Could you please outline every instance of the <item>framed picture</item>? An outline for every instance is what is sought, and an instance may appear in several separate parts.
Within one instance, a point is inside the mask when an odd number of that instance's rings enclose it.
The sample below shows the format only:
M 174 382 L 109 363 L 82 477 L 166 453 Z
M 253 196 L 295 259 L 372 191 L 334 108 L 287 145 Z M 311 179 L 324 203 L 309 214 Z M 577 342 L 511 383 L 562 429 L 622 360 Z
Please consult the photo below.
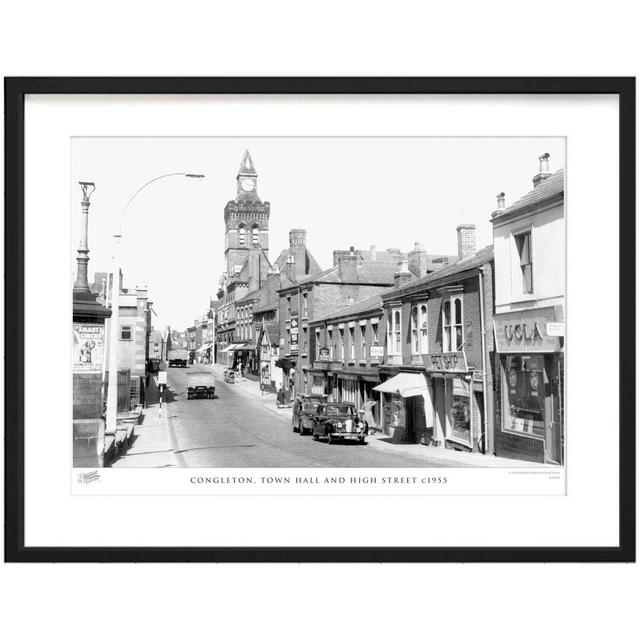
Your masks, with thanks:
M 9 78 L 5 80 L 6 239 L 6 558 L 10 561 L 562 562 L 635 561 L 635 81 L 631 78 Z

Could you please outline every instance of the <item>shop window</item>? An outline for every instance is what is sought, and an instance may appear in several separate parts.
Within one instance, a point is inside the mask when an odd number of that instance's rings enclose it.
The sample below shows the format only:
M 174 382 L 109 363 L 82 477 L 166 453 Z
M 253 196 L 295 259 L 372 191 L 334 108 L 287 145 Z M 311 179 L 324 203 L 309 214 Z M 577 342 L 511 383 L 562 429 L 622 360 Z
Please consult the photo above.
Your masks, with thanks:
M 464 345 L 463 336 L 463 319 L 462 298 L 455 296 L 445 299 L 443 306 L 443 352 L 461 351 Z
M 131 325 L 122 325 L 121 328 L 120 336 L 120 340 L 127 341 L 129 341 L 133 339 L 133 329 Z
M 246 242 L 246 230 L 245 225 L 241 224 L 238 229 L 238 245 L 241 246 L 245 246 Z
M 520 263 L 520 267 L 522 278 L 522 294 L 533 294 L 532 267 L 531 236 L 531 231 L 514 236 L 515 241 Z
M 449 422 L 450 430 L 447 436 L 454 440 L 460 441 L 471 447 L 472 445 L 471 420 L 471 400 L 470 387 L 469 383 L 460 378 L 455 378 L 447 381 L 450 400 L 448 404 L 450 408 Z
M 355 327 L 349 327 L 349 360 L 355 360 Z
M 544 355 L 518 355 L 502 356 L 504 374 L 503 379 L 504 397 L 504 410 L 503 429 L 533 436 L 544 438 L 545 434 L 545 378 Z

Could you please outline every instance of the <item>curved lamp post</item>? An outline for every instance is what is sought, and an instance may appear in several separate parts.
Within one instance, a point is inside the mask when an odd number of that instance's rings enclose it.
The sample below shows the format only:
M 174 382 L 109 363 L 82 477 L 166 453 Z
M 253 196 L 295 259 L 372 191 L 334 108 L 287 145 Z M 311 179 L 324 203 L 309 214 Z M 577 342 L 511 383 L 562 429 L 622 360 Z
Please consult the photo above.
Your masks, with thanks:
M 151 184 L 162 179 L 177 176 L 196 179 L 201 179 L 206 177 L 202 174 L 176 172 L 161 175 L 154 178 L 145 183 L 132 194 L 124 209 L 120 220 L 119 233 L 114 235 L 115 243 L 113 259 L 111 295 L 111 307 L 109 357 L 109 370 L 107 404 L 106 433 L 115 434 L 117 427 L 117 407 L 118 357 L 119 334 L 120 330 L 119 321 L 119 298 L 120 280 L 119 253 L 119 244 L 122 237 L 122 230 L 125 216 L 134 198 L 144 189 Z

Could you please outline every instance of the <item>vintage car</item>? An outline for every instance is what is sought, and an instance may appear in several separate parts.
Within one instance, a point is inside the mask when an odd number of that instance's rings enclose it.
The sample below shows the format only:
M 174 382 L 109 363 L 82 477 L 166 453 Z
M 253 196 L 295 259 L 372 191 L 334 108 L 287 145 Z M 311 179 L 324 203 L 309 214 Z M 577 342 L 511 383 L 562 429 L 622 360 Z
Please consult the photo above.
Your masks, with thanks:
M 312 434 L 314 439 L 326 438 L 330 445 L 339 440 L 352 440 L 365 445 L 366 431 L 366 426 L 359 416 L 354 405 L 350 403 L 337 403 L 333 402 L 318 406 L 317 412 L 313 419 L 313 429 Z
M 215 399 L 215 381 L 213 375 L 209 373 L 197 372 L 189 372 L 187 375 L 187 399 L 200 398 Z
M 327 396 L 306 394 L 299 394 L 296 398 L 293 406 L 292 423 L 293 431 L 302 435 L 313 432 L 314 418 L 317 414 L 318 406 L 327 403 Z

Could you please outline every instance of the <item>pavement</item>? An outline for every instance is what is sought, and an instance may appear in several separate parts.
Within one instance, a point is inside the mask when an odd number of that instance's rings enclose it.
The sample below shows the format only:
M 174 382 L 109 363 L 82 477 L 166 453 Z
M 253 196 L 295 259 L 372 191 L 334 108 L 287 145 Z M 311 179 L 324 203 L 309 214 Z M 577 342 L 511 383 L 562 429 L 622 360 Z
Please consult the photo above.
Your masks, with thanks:
M 147 392 L 148 403 L 146 408 L 142 410 L 142 423 L 136 426 L 133 434 L 130 439 L 130 446 L 119 453 L 111 462 L 109 466 L 116 468 L 162 468 L 178 466 L 177 458 L 171 441 L 167 417 L 168 415 L 166 402 L 160 409 L 158 389 L 154 378 L 152 376 Z
M 137 427 L 130 447 L 112 462 L 112 467 L 190 467 L 213 468 L 298 467 L 425 468 L 476 467 L 493 468 L 538 467 L 542 465 L 415 444 L 391 443 L 385 435 L 370 435 L 365 447 L 350 442 L 332 445 L 292 432 L 292 409 L 277 409 L 274 394 L 261 393 L 259 382 L 244 378 L 238 383 L 230 384 L 223 381 L 224 366 L 219 365 L 192 365 L 187 369 L 168 369 L 169 386 L 163 410 L 159 407 L 155 382 L 151 380 L 148 396 L 149 404 L 143 413 L 142 424 Z M 215 379 L 216 399 L 186 399 L 186 381 L 188 371 L 212 373 Z

